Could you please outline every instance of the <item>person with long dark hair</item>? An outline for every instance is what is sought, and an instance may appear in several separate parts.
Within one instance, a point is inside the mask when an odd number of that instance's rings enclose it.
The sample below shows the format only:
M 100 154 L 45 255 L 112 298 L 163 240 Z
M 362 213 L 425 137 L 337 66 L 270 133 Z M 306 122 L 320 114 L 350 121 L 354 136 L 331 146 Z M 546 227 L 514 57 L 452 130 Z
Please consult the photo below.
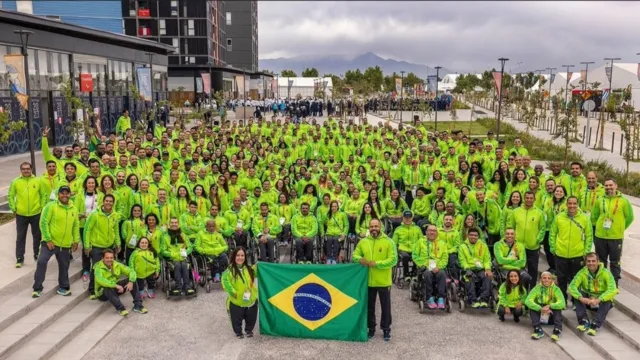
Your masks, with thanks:
M 257 274 L 253 267 L 247 265 L 246 252 L 243 247 L 238 247 L 231 253 L 229 266 L 222 276 L 222 287 L 228 293 L 227 302 L 227 310 L 230 317 L 233 330 L 237 338 L 242 339 L 245 335 L 248 337 L 253 337 L 253 331 L 257 319 L 258 311 L 257 300 L 258 294 L 258 290 L 256 282 Z M 242 329 L 243 320 L 244 322 L 244 335 Z
M 498 306 L 497 312 L 500 321 L 505 322 L 505 315 L 513 315 L 514 322 L 519 323 L 519 318 L 523 315 L 524 309 L 524 302 L 527 296 L 526 288 L 521 284 L 519 270 L 509 270 L 505 282 L 499 287 Z

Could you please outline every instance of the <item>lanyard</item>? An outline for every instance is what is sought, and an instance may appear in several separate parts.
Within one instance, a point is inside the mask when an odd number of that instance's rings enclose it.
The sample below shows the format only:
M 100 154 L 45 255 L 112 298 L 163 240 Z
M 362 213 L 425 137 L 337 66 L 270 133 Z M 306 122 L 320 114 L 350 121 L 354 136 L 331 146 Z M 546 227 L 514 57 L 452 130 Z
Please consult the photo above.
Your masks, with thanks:
M 517 249 L 515 241 L 514 241 L 510 247 L 508 253 L 507 252 L 507 257 L 509 257 L 513 250 L 515 256 L 517 257 L 518 256 L 517 251 Z
M 616 198 L 616 202 L 614 206 L 613 212 L 610 214 L 610 218 L 614 218 L 612 217 L 615 216 L 615 214 L 618 208 L 619 202 L 619 198 Z M 607 210 L 608 208 L 608 207 L 605 207 L 605 200 L 603 196 L 602 203 L 602 207 L 603 211 Z M 609 204 L 609 206 L 610 208 L 611 201 L 610 199 Z

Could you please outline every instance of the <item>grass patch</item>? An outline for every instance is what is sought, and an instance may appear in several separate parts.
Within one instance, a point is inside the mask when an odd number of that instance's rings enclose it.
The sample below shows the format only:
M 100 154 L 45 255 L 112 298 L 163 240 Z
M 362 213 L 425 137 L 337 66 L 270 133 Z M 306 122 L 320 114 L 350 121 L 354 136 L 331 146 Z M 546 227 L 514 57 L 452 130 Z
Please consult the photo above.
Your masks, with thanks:
M 573 161 L 578 161 L 582 163 L 584 167 L 584 175 L 589 171 L 593 171 L 597 174 L 599 182 L 603 182 L 607 178 L 611 178 L 615 179 L 621 192 L 634 196 L 640 196 L 640 173 L 636 172 L 630 172 L 627 178 L 625 172 L 614 168 L 604 160 L 598 161 L 585 161 L 580 154 L 570 150 L 568 154 L 568 162 L 565 172 L 569 173 L 569 163 Z M 513 139 L 517 136 L 521 139 L 525 147 L 527 148 L 532 159 L 551 162 L 564 162 L 564 147 L 547 140 L 543 140 L 520 131 L 508 124 L 501 123 L 501 134 L 505 135 L 506 148 L 513 147 Z M 496 120 L 491 118 L 483 118 L 476 121 L 489 129 L 495 130 Z
M 465 121 L 461 120 L 459 121 L 438 121 L 438 131 L 447 131 L 450 133 L 455 130 L 460 130 L 464 132 L 464 134 L 479 135 L 486 135 L 489 129 L 482 124 L 476 121 Z M 420 123 L 429 131 L 435 131 L 435 121 L 425 121 Z
M 453 108 L 459 110 L 468 110 L 472 108 L 464 102 L 455 100 L 453 103 Z
M 15 219 L 15 214 L 11 213 L 0 213 L 0 225 L 2 225 L 12 221 Z

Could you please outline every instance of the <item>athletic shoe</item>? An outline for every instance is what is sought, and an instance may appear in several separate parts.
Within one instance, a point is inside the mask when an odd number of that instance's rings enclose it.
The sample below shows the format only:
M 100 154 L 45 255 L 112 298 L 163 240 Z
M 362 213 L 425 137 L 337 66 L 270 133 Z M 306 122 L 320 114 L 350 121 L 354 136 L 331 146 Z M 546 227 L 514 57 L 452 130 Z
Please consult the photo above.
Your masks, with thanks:
M 369 329 L 368 332 L 367 337 L 368 335 L 368 339 L 372 339 L 375 335 L 375 329 Z
M 22 268 L 23 266 L 23 262 L 19 261 L 17 263 L 16 261 L 15 268 Z
M 195 293 L 195 290 L 193 289 L 188 289 L 186 292 L 187 295 L 191 295 Z
M 555 341 L 558 341 L 560 337 L 561 333 L 561 330 L 560 330 L 556 328 L 556 329 L 553 330 L 553 334 L 551 335 L 551 339 Z
M 328 259 L 325 261 L 325 264 L 330 265 L 332 264 L 332 260 Z
M 483 302 L 478 303 L 480 304 L 480 307 L 484 308 L 488 308 L 488 303 L 483 301 Z
M 499 319 L 502 323 L 503 322 L 505 321 L 505 317 L 500 315 L 499 314 Z
M 72 294 L 70 290 L 63 289 L 61 288 L 57 288 L 59 289 L 55 292 L 59 295 L 64 296 L 70 296 Z
M 532 339 L 537 340 L 542 338 L 543 336 L 544 338 L 544 333 L 541 327 L 536 327 L 535 326 L 534 331 L 531 335 Z
M 481 307 L 481 303 L 479 302 L 473 302 L 471 306 L 473 307 L 471 308 L 477 309 Z
M 590 324 L 588 320 L 584 319 L 582 319 L 581 321 L 580 319 L 579 325 L 575 328 L 578 330 L 582 332 L 583 332 L 587 331 L 590 327 Z
M 89 297 L 89 300 L 97 300 L 98 298 L 95 294 L 91 294 Z
M 33 291 L 32 294 L 32 298 L 37 298 L 41 297 L 42 293 L 41 289 L 40 291 Z
M 171 294 L 176 296 L 179 295 L 180 295 L 180 290 L 176 289 L 174 290 L 173 291 L 172 289 Z
M 435 309 L 439 306 L 435 303 L 434 297 L 430 297 L 427 301 L 427 307 L 430 309 Z
M 306 264 L 309 265 L 313 263 L 311 261 L 307 261 Z
M 216 273 L 214 277 L 214 283 L 219 283 L 221 280 L 220 274 L 218 273 Z
M 519 323 L 520 322 L 520 318 L 519 317 L 515 317 L 514 315 L 514 321 L 515 323 Z
M 236 338 L 239 339 L 243 339 L 244 337 L 244 335 L 242 334 L 236 334 Z
M 129 315 L 129 312 L 125 309 L 121 310 L 118 311 L 118 312 L 121 316 L 125 317 L 125 316 Z
M 88 271 L 84 271 L 82 275 L 82 281 L 85 282 L 89 281 L 90 277 L 90 273 Z
M 148 290 L 148 295 L 150 299 L 155 299 L 156 295 L 155 296 L 155 291 L 152 289 L 148 289 L 147 292 Z
M 146 291 L 142 291 L 140 295 L 143 300 L 147 297 L 147 293 Z
M 390 331 L 386 330 L 388 331 L 383 331 L 383 335 L 384 341 L 389 342 L 391 339 Z
M 141 314 L 147 314 L 148 312 L 148 310 L 144 307 L 140 306 L 142 307 L 135 307 L 134 306 L 133 311 Z
M 591 336 L 596 336 L 597 332 L 597 328 L 595 324 L 591 324 L 590 328 L 587 330 L 587 334 Z
M 254 336 L 252 332 L 247 332 L 246 335 L 247 338 L 252 338 Z
M 300 264 L 304 264 L 304 261 L 298 261 L 297 264 L 302 265 Z
M 438 298 L 437 305 L 438 309 L 444 310 L 445 308 L 445 302 L 444 298 Z
M 404 278 L 404 282 L 410 282 L 411 278 L 412 277 L 408 277 L 408 276 Z

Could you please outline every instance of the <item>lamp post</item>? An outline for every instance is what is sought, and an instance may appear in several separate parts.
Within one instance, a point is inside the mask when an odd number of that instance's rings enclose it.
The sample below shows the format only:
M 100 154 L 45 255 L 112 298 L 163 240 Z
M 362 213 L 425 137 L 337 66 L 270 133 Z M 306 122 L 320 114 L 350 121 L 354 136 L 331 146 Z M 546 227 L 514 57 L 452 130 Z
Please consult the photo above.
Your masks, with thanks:
M 403 120 L 403 116 L 402 112 L 403 108 L 403 102 L 404 84 L 404 75 L 405 71 L 403 70 L 399 72 L 401 72 L 401 98 L 399 106 L 400 110 L 400 124 L 402 124 Z
M 435 90 L 435 131 L 437 131 L 438 120 L 438 88 L 439 74 L 439 70 L 443 67 L 439 66 L 435 66 L 436 71 L 436 75 L 435 82 L 436 87 Z
M 153 110 L 154 114 L 154 118 L 153 119 L 149 118 L 148 128 L 149 128 L 153 131 L 156 121 L 157 113 L 155 110 L 155 106 L 153 88 L 153 79 L 154 81 L 152 62 L 154 54 L 149 52 L 145 52 L 145 55 L 147 55 L 149 59 L 149 65 L 150 81 L 151 103 L 150 105 Z
M 585 78 L 583 81 L 583 91 L 586 91 L 588 87 L 588 81 L 587 83 L 588 75 L 588 70 L 589 64 L 594 64 L 594 62 L 580 62 L 580 64 L 584 64 L 586 66 L 585 69 Z M 588 133 L 590 128 L 590 124 L 589 111 L 585 110 L 587 114 L 587 120 L 586 135 L 584 140 L 588 142 Z
M 504 69 L 505 65 L 505 63 L 510 59 L 501 57 L 501 58 L 497 59 L 501 62 L 501 78 L 499 91 L 498 108 L 497 122 L 496 133 L 497 139 L 499 140 L 500 131 L 501 109 L 502 94 Z
M 548 102 L 549 106 L 549 111 L 551 111 L 551 90 L 553 74 L 553 70 L 556 70 L 556 68 L 550 68 L 552 67 L 548 68 L 545 70 L 549 70 L 549 95 L 548 93 L 549 98 Z
M 568 87 L 570 80 L 569 72 L 570 68 L 574 67 L 574 65 L 562 65 L 562 67 L 566 67 L 566 78 L 567 76 L 565 91 L 565 112 L 568 111 Z
M 27 49 L 29 36 L 34 34 L 31 30 L 14 30 L 14 33 L 20 35 L 21 45 L 21 51 L 24 58 L 25 83 L 26 95 L 30 96 L 29 72 L 28 53 Z M 26 110 L 30 153 L 32 169 L 33 174 L 36 175 L 35 150 L 35 143 L 33 131 L 33 115 L 30 106 L 31 99 L 28 98 Z
M 619 60 L 621 60 L 621 58 L 604 58 L 604 60 L 609 61 L 610 61 L 610 69 L 611 67 L 609 78 L 609 97 L 613 96 L 612 85 L 613 69 L 613 65 L 614 61 Z M 607 110 L 607 114 L 606 121 L 609 121 L 609 113 Z M 603 134 L 601 134 L 601 139 L 603 139 Z

